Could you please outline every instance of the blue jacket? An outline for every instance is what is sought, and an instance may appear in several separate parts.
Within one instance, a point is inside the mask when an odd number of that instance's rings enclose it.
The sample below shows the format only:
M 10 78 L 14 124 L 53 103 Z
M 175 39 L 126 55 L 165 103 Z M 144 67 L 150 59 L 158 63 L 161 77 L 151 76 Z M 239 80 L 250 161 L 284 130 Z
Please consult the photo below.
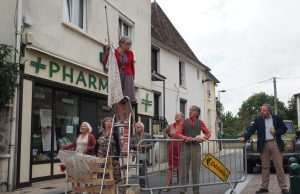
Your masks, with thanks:
M 265 144 L 266 135 L 265 130 L 265 122 L 263 117 L 262 116 L 255 118 L 254 122 L 248 130 L 244 136 L 245 140 L 248 140 L 251 136 L 253 134 L 257 131 L 257 138 L 258 136 L 257 146 L 258 152 L 262 152 Z M 282 118 L 279 118 L 281 117 L 275 115 L 271 115 L 273 120 L 273 124 L 276 132 L 275 133 L 275 138 L 277 142 L 279 148 L 281 152 L 284 150 L 284 143 L 281 137 L 287 130 L 287 128 L 283 122 Z

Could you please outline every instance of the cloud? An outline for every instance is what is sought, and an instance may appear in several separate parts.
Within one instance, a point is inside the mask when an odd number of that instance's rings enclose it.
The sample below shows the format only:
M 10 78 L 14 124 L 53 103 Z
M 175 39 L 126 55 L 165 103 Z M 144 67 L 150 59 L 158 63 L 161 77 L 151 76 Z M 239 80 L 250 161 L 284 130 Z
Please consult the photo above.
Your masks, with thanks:
M 300 59 L 300 13 L 298 9 L 300 6 L 300 1 L 294 0 L 287 1 L 275 0 L 249 0 L 245 1 L 235 0 L 188 0 L 184 1 L 174 0 L 156 0 L 174 25 L 192 49 L 200 61 L 211 68 L 213 73 L 221 82 L 218 88 L 228 90 L 227 92 L 221 94 L 221 101 L 224 105 L 226 111 L 237 112 L 243 101 L 253 94 L 262 91 L 273 96 L 273 85 L 272 81 L 236 89 L 229 90 L 229 89 L 269 79 L 273 77 L 282 77 L 287 78 L 300 77 L 300 67 L 299 63 Z M 286 103 L 291 98 L 293 94 L 300 92 L 300 79 L 278 79 L 277 84 L 279 101 L 280 100 Z

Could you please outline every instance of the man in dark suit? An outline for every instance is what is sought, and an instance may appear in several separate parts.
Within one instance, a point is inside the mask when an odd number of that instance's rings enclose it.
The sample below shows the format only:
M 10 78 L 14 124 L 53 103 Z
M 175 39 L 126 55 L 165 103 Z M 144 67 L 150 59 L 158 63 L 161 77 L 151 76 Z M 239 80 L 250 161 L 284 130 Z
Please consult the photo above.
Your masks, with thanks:
M 141 176 L 139 180 L 140 185 L 141 187 L 145 187 L 146 182 L 147 164 L 148 163 L 150 162 L 150 149 L 153 148 L 153 142 L 145 141 L 147 142 L 142 142 L 140 146 L 138 147 L 137 147 L 139 142 L 144 139 L 153 139 L 152 135 L 151 135 L 148 133 L 144 132 L 144 126 L 142 122 L 137 122 L 135 125 L 135 131 L 136 133 L 132 136 L 130 141 L 131 147 L 134 151 L 139 151 L 139 158 L 137 162 L 139 162 L 139 176 Z
M 251 136 L 253 134 L 257 131 L 257 138 L 258 136 L 257 146 L 258 152 L 260 152 L 262 164 L 262 183 L 260 189 L 256 193 L 268 193 L 268 188 L 270 176 L 270 164 L 271 162 L 270 157 L 272 154 L 272 159 L 276 170 L 277 180 L 283 194 L 289 194 L 287 187 L 286 181 L 284 175 L 283 165 L 283 161 L 281 153 L 284 149 L 284 143 L 281 137 L 287 130 L 287 128 L 280 117 L 273 115 L 271 111 L 271 106 L 266 103 L 262 105 L 261 112 L 262 116 L 256 118 L 251 126 L 247 132 L 244 136 L 240 138 L 240 141 L 243 142 L 247 141 Z

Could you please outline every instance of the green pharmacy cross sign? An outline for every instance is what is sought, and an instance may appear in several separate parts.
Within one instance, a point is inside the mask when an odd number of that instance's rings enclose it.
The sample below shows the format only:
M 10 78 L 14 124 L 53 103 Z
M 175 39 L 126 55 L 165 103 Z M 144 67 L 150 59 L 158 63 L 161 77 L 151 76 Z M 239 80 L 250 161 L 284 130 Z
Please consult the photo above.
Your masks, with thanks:
M 148 108 L 148 106 L 152 106 L 152 101 L 151 101 L 147 98 L 149 98 L 149 93 L 146 93 L 146 97 L 144 98 L 142 98 L 142 102 L 141 103 L 145 105 L 145 112 L 147 112 Z
M 37 61 L 31 61 L 31 65 L 35 67 L 35 73 L 39 73 L 39 70 L 42 69 L 46 69 L 46 65 L 41 63 L 41 57 L 38 57 Z
M 98 92 L 101 91 L 101 93 L 107 92 L 108 88 L 108 82 L 107 78 L 100 76 L 100 77 L 95 73 L 88 71 L 86 71 L 83 69 L 68 65 L 56 63 L 56 62 L 49 60 L 44 64 L 41 57 L 37 57 L 36 61 L 35 59 L 30 61 L 30 66 L 35 69 L 34 70 L 35 74 L 41 77 L 48 79 L 65 83 L 71 85 Z M 44 76 L 47 75 L 44 73 L 48 73 L 48 76 Z

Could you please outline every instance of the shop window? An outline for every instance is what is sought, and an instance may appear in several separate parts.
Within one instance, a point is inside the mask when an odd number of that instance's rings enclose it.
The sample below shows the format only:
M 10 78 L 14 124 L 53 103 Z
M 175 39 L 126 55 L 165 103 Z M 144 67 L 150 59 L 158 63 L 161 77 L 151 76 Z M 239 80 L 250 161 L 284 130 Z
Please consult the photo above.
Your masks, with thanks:
M 34 87 L 33 94 L 33 101 L 32 124 L 32 151 L 33 161 L 44 161 L 51 160 L 52 136 L 52 90 L 44 87 Z M 54 146 L 55 151 L 57 149 L 56 144 Z
M 86 31 L 87 11 L 87 1 L 85 0 L 64 0 L 64 19 L 69 22 L 78 27 Z
M 59 149 L 73 142 L 77 137 L 79 130 L 80 123 L 79 116 L 79 98 L 77 95 L 73 95 L 72 93 L 61 91 L 56 91 L 55 108 L 56 108 L 55 123 L 56 142 Z M 55 153 L 54 155 L 54 159 L 56 159 L 57 154 L 57 150 L 54 149 Z
M 101 125 L 104 118 L 109 117 L 113 117 L 114 113 L 114 110 L 111 108 L 107 106 L 107 100 L 105 99 L 100 99 L 102 100 L 98 100 L 98 113 L 97 118 L 99 119 L 98 124 L 99 122 L 98 127 L 98 128 L 96 132 L 97 133 L 98 133 L 102 131 L 103 131 L 102 125 Z

